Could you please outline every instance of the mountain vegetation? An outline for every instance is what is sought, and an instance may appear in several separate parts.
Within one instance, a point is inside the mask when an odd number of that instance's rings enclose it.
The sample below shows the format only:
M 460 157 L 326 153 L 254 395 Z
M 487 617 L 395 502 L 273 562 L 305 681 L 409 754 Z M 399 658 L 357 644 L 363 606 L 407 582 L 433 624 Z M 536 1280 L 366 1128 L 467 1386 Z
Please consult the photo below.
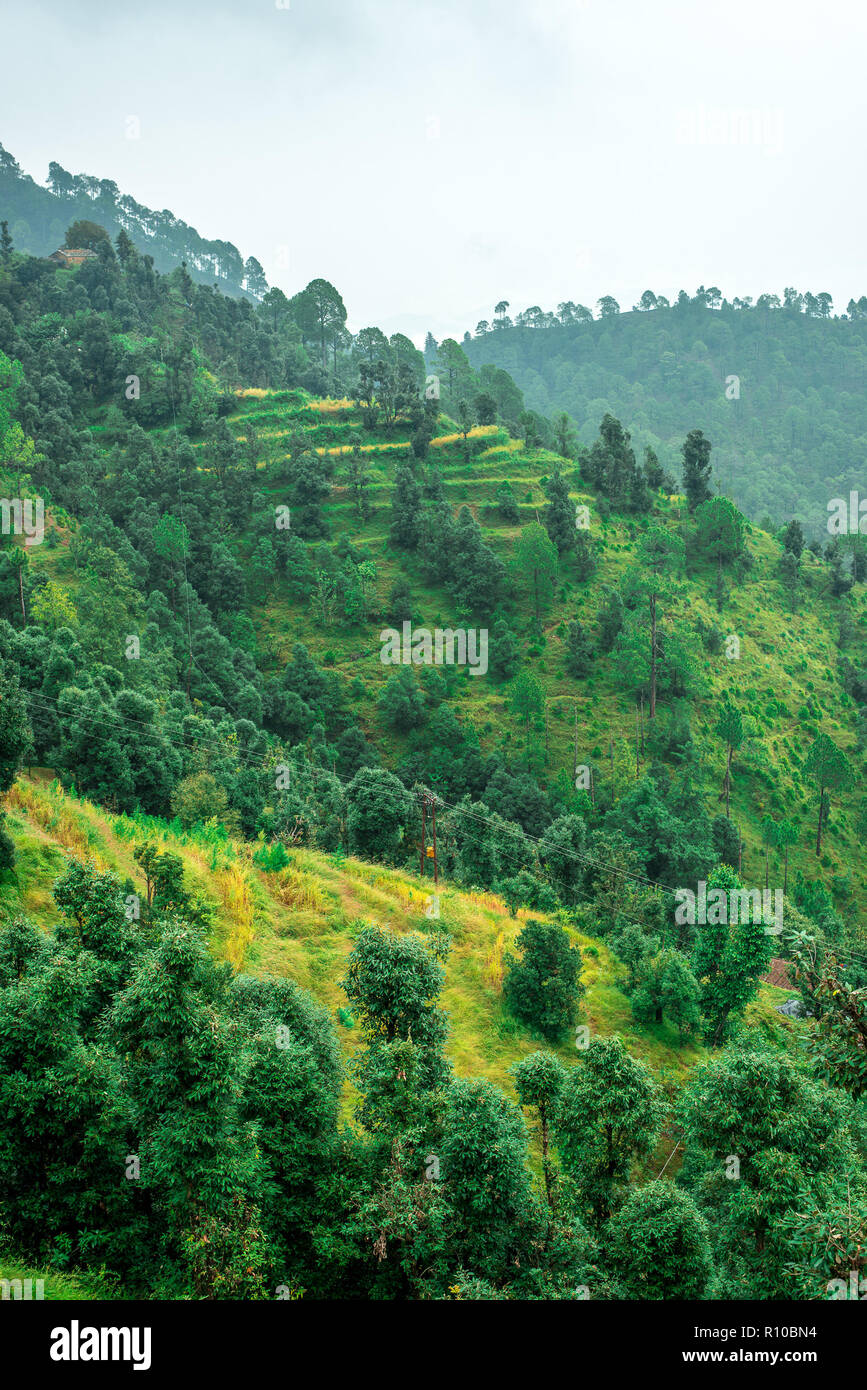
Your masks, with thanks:
M 753 520 L 798 521 L 810 538 L 825 537 L 829 501 L 857 487 L 867 442 L 867 296 L 854 299 L 835 317 L 830 295 L 791 288 L 750 298 L 724 299 L 718 289 L 701 286 L 692 296 L 683 290 L 672 302 L 647 290 L 632 308 L 622 310 L 612 296 L 603 296 L 594 310 L 565 301 L 552 313 L 535 306 L 510 317 L 506 300 L 462 344 L 473 366 L 490 363 L 508 371 L 523 392 L 529 408 L 549 421 L 564 412 L 577 439 L 588 448 L 606 412 L 628 423 L 639 454 L 649 447 L 667 470 L 677 473 L 680 443 L 689 430 L 698 427 L 714 442 L 714 474 L 719 487 Z
M 6 225 L 0 252 L 0 796 L 0 1237 L 12 1267 L 135 1296 L 182 1298 L 596 1299 L 821 1298 L 864 1266 L 867 941 L 866 806 L 858 781 L 867 755 L 866 566 L 855 538 L 808 539 L 799 520 L 763 527 L 719 490 L 717 437 L 699 408 L 666 446 L 601 397 L 593 431 L 529 405 L 511 372 L 449 339 L 426 350 L 371 326 L 351 335 L 340 291 L 318 279 L 294 296 L 229 297 L 178 265 L 165 275 L 130 234 L 94 224 L 93 257 L 76 269 L 22 253 Z M 646 314 L 719 314 L 706 305 Z
M 157 271 L 165 273 L 184 263 L 194 281 L 218 286 L 223 293 L 261 298 L 268 288 L 261 264 L 251 255 L 245 261 L 233 243 L 207 239 L 167 209 L 157 211 L 141 205 L 132 196 L 122 193 L 115 182 L 83 173 L 71 174 L 55 161 L 50 162 L 45 188 L 23 171 L 13 156 L 0 145 L 0 205 L 16 246 L 32 256 L 47 257 L 63 246 L 91 249 L 91 240 L 99 231 L 113 239 L 122 232 L 138 243 Z M 126 138 L 138 138 L 133 118 L 128 118 Z

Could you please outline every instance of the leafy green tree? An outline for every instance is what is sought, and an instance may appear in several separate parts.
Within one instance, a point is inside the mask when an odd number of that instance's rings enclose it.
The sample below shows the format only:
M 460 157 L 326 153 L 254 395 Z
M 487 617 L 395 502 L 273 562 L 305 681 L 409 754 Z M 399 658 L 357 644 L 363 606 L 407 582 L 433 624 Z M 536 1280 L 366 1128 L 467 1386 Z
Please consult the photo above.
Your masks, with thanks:
M 704 1298 L 713 1272 L 713 1264 L 708 1224 L 690 1195 L 664 1180 L 654 1180 L 632 1190 L 620 1209 L 613 1215 L 607 1232 L 610 1251 L 630 1298 L 643 1300 L 692 1300 Z
M 366 496 L 366 492 L 371 482 L 371 475 L 365 464 L 365 459 L 360 449 L 357 445 L 349 455 L 347 461 L 347 483 L 359 520 L 365 522 L 371 514 L 371 506 Z
M 574 423 L 566 412 L 560 412 L 554 419 L 553 424 L 557 450 L 562 459 L 574 459 L 578 448 L 578 438 L 575 430 Z
M 553 598 L 554 582 L 558 572 L 558 557 L 557 550 L 544 527 L 538 521 L 522 528 L 519 538 L 514 547 L 514 565 L 529 586 L 532 595 L 537 626 L 541 627 L 542 609 L 549 606 Z
M 737 868 L 741 858 L 741 839 L 738 831 L 729 818 L 723 815 L 715 816 L 712 823 L 712 834 L 713 844 L 717 859 L 733 868 Z
M 742 553 L 744 546 L 744 520 L 740 512 L 727 497 L 716 496 L 701 503 L 695 508 L 696 536 L 696 547 L 702 555 L 717 562 L 718 572 L 721 580 L 723 564 L 730 564 Z
M 553 1210 L 555 1205 L 555 1178 L 549 1150 L 552 1121 L 556 1115 L 566 1075 L 566 1069 L 555 1055 L 546 1051 L 538 1051 L 524 1057 L 511 1068 L 521 1106 L 538 1114 L 544 1181 L 549 1209 Z
M 652 1153 L 659 1135 L 663 1113 L 662 1097 L 647 1065 L 631 1057 L 618 1036 L 606 1038 L 592 1037 L 588 1047 L 580 1051 L 578 1063 L 568 1071 L 555 1124 L 555 1138 L 562 1162 L 597 1225 L 607 1220 L 628 1182 L 633 1163 Z
M 624 607 L 622 595 L 617 588 L 603 586 L 603 600 L 600 606 L 597 620 L 599 627 L 599 652 L 608 655 L 613 649 L 624 624 Z
M 180 518 L 166 512 L 159 520 L 154 528 L 152 540 L 155 553 L 168 564 L 170 576 L 170 593 L 174 602 L 180 578 L 182 577 L 190 547 L 190 538 L 186 527 Z
M 811 779 L 819 794 L 819 809 L 817 825 L 816 856 L 820 856 L 823 824 L 829 804 L 828 792 L 848 790 L 854 780 L 851 764 L 846 756 L 825 733 L 820 733 L 809 750 L 803 768 L 805 777 Z
M 400 732 L 407 732 L 424 724 L 426 718 L 423 695 L 410 668 L 402 668 L 390 677 L 377 702 L 379 710 L 388 726 Z
M 620 313 L 620 306 L 614 297 L 610 296 L 603 296 L 597 302 L 597 308 L 599 312 L 599 318 L 605 318 L 614 317 Z
M 583 625 L 578 620 L 574 620 L 569 623 L 566 645 L 566 669 L 569 674 L 579 679 L 588 676 L 592 670 L 593 652 L 592 643 Z
M 6 663 L 0 662 L 0 796 L 4 795 L 13 784 L 19 768 L 32 749 L 33 736 L 29 721 L 26 698 L 20 687 L 17 674 L 8 672 Z
M 660 654 L 658 600 L 669 592 L 669 577 L 683 564 L 684 550 L 682 540 L 659 527 L 651 527 L 643 534 L 639 547 L 639 559 L 640 569 L 637 579 L 638 588 L 645 595 L 648 606 L 650 718 L 655 719 L 658 674 Z
M 743 742 L 744 734 L 743 720 L 740 712 L 727 695 L 721 706 L 714 732 L 724 742 L 727 752 L 723 787 L 726 803 L 726 817 L 729 818 L 729 808 L 731 781 L 731 769 L 734 755 L 740 748 Z
M 387 859 L 396 854 L 403 839 L 404 831 L 413 809 L 410 794 L 399 779 L 383 768 L 361 766 L 346 789 L 346 828 L 351 851 L 361 857 L 375 859 Z
M 480 426 L 488 426 L 496 423 L 498 410 L 496 398 L 488 392 L 480 392 L 473 398 L 473 409 Z
M 612 939 L 611 946 L 615 954 L 627 967 L 626 993 L 632 994 L 644 972 L 643 966 L 659 951 L 659 942 L 657 938 L 649 936 L 639 924 L 634 922 L 624 922 Z
M 292 313 L 303 332 L 309 339 L 318 343 L 321 354 L 323 368 L 327 368 L 329 348 L 346 325 L 347 313 L 342 298 L 333 285 L 323 279 L 314 279 L 289 303 Z
M 118 1062 L 99 1046 L 82 1043 L 77 1030 L 77 1016 L 92 960 L 55 951 L 43 962 L 29 946 L 24 948 L 31 966 L 0 989 L 0 1105 L 4 1119 L 0 1131 L 0 1218 L 7 1236 L 26 1259 L 43 1262 L 61 1258 L 80 1264 L 108 1262 L 116 1269 L 125 1268 L 124 1248 L 143 1233 L 133 1214 L 130 1184 L 123 1181 L 124 1123 Z
M 446 972 L 425 941 L 414 935 L 401 935 L 368 925 L 356 939 L 342 984 L 367 1045 L 355 1071 L 363 1097 L 361 1116 L 368 1128 L 385 1128 L 393 1132 L 419 1119 L 421 1111 L 403 1110 L 403 1125 L 395 1123 L 413 1091 L 395 1089 L 396 1074 L 395 1063 L 417 1069 L 417 1087 L 427 1092 L 445 1084 L 451 1071 L 444 1055 L 449 1019 L 438 1003 Z M 394 1043 L 410 1044 L 416 1051 L 393 1048 Z
M 814 1067 L 822 1079 L 847 1091 L 858 1100 L 867 1093 L 867 1003 L 856 979 L 851 978 L 851 966 L 838 962 L 832 948 L 820 947 L 813 932 L 791 926 L 785 937 L 795 969 L 795 978 L 816 1021 L 816 1026 L 807 1039 L 807 1048 Z M 794 915 L 790 907 L 789 920 Z
M 718 866 L 707 879 L 708 907 L 708 922 L 697 927 L 691 966 L 701 988 L 700 1007 L 707 1039 L 712 1046 L 719 1046 L 724 1040 L 733 1018 L 741 1014 L 757 989 L 759 977 L 766 971 L 772 955 L 772 937 L 766 933 L 761 910 L 748 898 L 735 871 L 726 866 Z M 717 889 L 728 895 L 725 910 L 716 910 L 710 902 L 711 891 Z M 735 901 L 733 892 L 743 895 Z
M 295 601 L 303 603 L 311 597 L 315 584 L 314 572 L 308 555 L 307 548 L 300 536 L 292 534 L 288 537 L 282 550 L 278 551 L 277 562 L 280 566 L 282 554 L 286 584 L 289 594 Z
M 498 486 L 495 496 L 495 503 L 502 520 L 510 524 L 517 524 L 520 518 L 520 511 L 511 485 L 507 479 Z
M 574 1024 L 582 989 L 580 982 L 582 964 L 580 951 L 570 945 L 568 934 L 560 924 L 529 919 L 516 940 L 522 958 L 511 957 L 504 977 L 503 994 L 509 1008 L 516 1018 L 541 1032 L 550 1041 L 557 1041 Z
M 550 538 L 555 546 L 559 557 L 574 549 L 576 544 L 576 531 L 574 510 L 569 498 L 569 486 L 558 466 L 545 485 L 545 493 L 548 501 L 544 514 L 544 524 Z
M 441 1148 L 441 1165 L 444 1188 L 454 1216 L 452 1257 L 484 1278 L 501 1278 L 508 1267 L 509 1253 L 519 1242 L 521 1228 L 527 1224 L 531 1210 L 530 1184 L 526 1165 L 527 1135 L 525 1120 L 515 1105 L 487 1079 L 454 1080 L 447 1093 Z
M 644 452 L 644 474 L 647 485 L 653 491 L 665 490 L 671 491 L 675 483 L 665 472 L 655 451 L 648 444 Z
M 263 1177 L 262 1157 L 251 1126 L 241 1124 L 235 1110 L 235 1042 L 232 1025 L 216 1004 L 222 984 L 203 941 L 183 924 L 172 925 L 140 961 L 125 988 L 115 998 L 106 1021 L 106 1038 L 125 1059 L 124 1076 L 131 1139 L 141 1170 L 137 1193 L 164 1231 L 165 1252 L 186 1273 L 199 1297 L 262 1297 L 269 1256 L 255 1196 Z
M 800 560 L 805 545 L 803 530 L 798 520 L 792 520 L 785 528 L 783 536 L 783 542 L 784 552 L 792 554 L 795 558 L 796 562 Z
M 559 904 L 557 895 L 549 885 L 526 869 L 522 869 L 518 874 L 498 880 L 494 889 L 505 900 L 511 916 L 515 917 L 519 908 L 523 907 L 542 912 L 555 912 Z
M 519 672 L 511 688 L 512 707 L 517 716 L 524 721 L 526 734 L 526 745 L 529 753 L 531 720 L 540 718 L 544 705 L 544 691 L 538 680 L 530 671 L 524 669 Z
M 520 665 L 520 647 L 515 635 L 504 618 L 500 617 L 495 620 L 490 637 L 489 665 L 494 674 L 504 680 L 511 679 L 516 673 Z
M 88 219 L 79 219 L 71 223 L 67 229 L 65 240 L 65 247 L 69 249 L 84 249 L 97 250 L 101 242 L 110 242 L 110 237 L 105 228 Z
M 784 818 L 776 825 L 776 841 L 777 847 L 783 849 L 784 859 L 784 875 L 783 892 L 785 897 L 787 892 L 788 880 L 788 865 L 789 849 L 799 840 L 799 833 L 797 827 L 789 820 Z
M 389 532 L 391 543 L 401 549 L 414 550 L 418 546 L 420 534 L 420 522 L 422 498 L 422 489 L 409 464 L 405 463 L 398 466 L 392 498 L 392 521 Z
M 848 1099 L 818 1081 L 788 1056 L 764 1046 L 729 1048 L 694 1071 L 678 1102 L 677 1115 L 685 1130 L 690 1176 L 713 1229 L 721 1280 L 717 1296 L 729 1298 L 786 1298 L 791 1296 L 790 1249 L 785 1223 L 790 1213 L 807 1210 L 812 1200 L 822 1206 L 852 1165 Z
M 632 998 L 633 1015 L 639 1023 L 661 1023 L 665 1017 L 678 1028 L 681 1042 L 699 1026 L 701 1019 L 699 1004 L 701 989 L 684 956 L 678 950 L 671 948 L 645 964 L 641 971 L 639 981 Z
M 546 829 L 539 843 L 538 850 L 540 860 L 561 901 L 566 905 L 574 905 L 579 899 L 588 864 L 586 825 L 582 818 L 576 815 L 565 814 L 555 819 Z
M 448 818 L 449 833 L 454 836 L 456 846 L 458 874 L 461 881 L 469 887 L 493 889 L 496 884 L 524 870 L 530 870 L 533 863 L 533 851 L 521 826 L 506 820 L 495 812 L 484 802 L 474 802 L 466 795 Z
M 463 451 L 465 460 L 469 461 L 470 455 L 470 449 L 469 436 L 471 431 L 476 424 L 476 417 L 472 404 L 465 399 L 461 399 L 458 404 L 457 420 L 463 443 Z
M 220 785 L 211 773 L 204 771 L 187 776 L 172 791 L 171 802 L 172 812 L 180 821 L 183 827 L 187 829 L 198 823 L 203 824 L 212 819 L 219 820 L 225 816 L 228 804 L 228 796 L 224 787 Z

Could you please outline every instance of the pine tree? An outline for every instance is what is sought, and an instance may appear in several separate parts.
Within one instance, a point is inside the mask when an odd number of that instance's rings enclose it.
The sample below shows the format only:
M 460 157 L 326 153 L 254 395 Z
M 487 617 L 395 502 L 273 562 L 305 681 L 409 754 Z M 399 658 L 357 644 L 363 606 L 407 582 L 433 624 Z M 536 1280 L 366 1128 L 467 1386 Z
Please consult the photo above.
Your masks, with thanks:
M 681 450 L 683 459 L 683 484 L 690 511 L 695 511 L 698 506 L 712 496 L 709 484 L 711 473 L 710 455 L 712 445 L 698 428 L 689 432 Z
M 576 539 L 576 531 L 574 511 L 569 499 L 569 487 L 558 466 L 553 475 L 545 485 L 545 491 L 548 501 L 544 514 L 544 524 L 550 538 L 556 547 L 560 558 L 575 547 Z

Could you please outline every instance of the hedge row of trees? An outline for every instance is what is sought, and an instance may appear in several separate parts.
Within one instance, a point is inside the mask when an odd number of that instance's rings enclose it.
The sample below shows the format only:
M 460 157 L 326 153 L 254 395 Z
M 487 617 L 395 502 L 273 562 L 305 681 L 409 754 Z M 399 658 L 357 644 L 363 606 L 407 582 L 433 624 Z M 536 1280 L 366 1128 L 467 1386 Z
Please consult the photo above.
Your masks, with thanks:
M 342 1071 L 335 1031 L 321 1007 L 289 980 L 238 975 L 214 963 L 178 892 L 155 893 L 138 921 L 128 921 L 122 882 L 74 860 L 54 887 L 61 923 L 47 935 L 19 917 L 0 936 L 0 1231 L 29 1262 L 101 1272 L 128 1296 L 244 1298 L 658 1299 L 827 1297 L 828 1280 L 863 1269 L 864 1178 L 854 1149 L 854 1110 L 848 1097 L 750 1034 L 696 1069 L 674 1107 L 645 1064 L 630 1056 L 618 1037 L 590 1037 L 571 1065 L 547 1050 L 528 1054 L 513 1068 L 518 1105 L 487 1079 L 455 1079 L 446 1054 L 449 1020 L 439 1001 L 450 942 L 443 923 L 427 934 L 399 936 L 369 924 L 358 932 L 342 983 L 361 1041 L 352 1069 L 358 1100 L 352 1123 L 339 1123 Z M 528 1142 L 532 1126 L 544 1158 L 541 1184 L 530 1174 Z M 685 1155 L 675 1182 L 659 1172 L 675 1145 Z M 153 855 L 142 845 L 139 856 L 160 879 Z

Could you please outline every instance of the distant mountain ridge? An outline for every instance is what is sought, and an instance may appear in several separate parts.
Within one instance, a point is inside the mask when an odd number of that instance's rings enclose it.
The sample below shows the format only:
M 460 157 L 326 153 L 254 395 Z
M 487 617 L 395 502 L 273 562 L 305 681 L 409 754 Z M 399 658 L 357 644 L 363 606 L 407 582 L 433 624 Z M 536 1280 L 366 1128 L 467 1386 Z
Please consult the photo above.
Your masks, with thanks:
M 723 490 L 754 520 L 768 514 L 776 523 L 796 517 L 812 537 L 825 533 L 828 501 L 858 488 L 867 493 L 867 300 L 850 301 L 845 315 L 832 317 L 829 296 L 785 291 L 784 299 L 763 294 L 754 306 L 747 299 L 709 303 L 707 290 L 677 302 L 621 313 L 613 300 L 602 301 L 601 317 L 545 314 L 540 310 L 526 310 L 512 325 L 501 305 L 499 319 L 482 325 L 462 343 L 472 366 L 490 363 L 509 372 L 524 393 L 527 407 L 548 417 L 562 410 L 574 417 L 582 443 L 591 444 L 606 410 L 627 424 L 638 452 L 649 443 L 669 470 L 680 476 L 679 445 L 688 429 L 699 426 L 713 443 L 713 468 Z M 581 310 L 581 306 L 562 305 L 562 311 Z
M 192 278 L 202 284 L 217 284 L 225 294 L 259 299 L 269 287 L 262 268 L 255 256 L 244 259 L 238 249 L 229 241 L 205 239 L 198 231 L 166 209 L 157 212 L 140 204 L 131 196 L 121 193 L 115 182 L 85 174 L 72 175 L 53 160 L 48 167 L 48 188 L 41 187 L 0 143 L 0 218 L 8 223 L 16 249 L 34 256 L 49 256 L 63 244 L 68 224 L 82 218 L 103 226 L 113 238 L 123 229 L 143 253 L 152 257 L 155 268 L 165 274 L 185 262 Z

